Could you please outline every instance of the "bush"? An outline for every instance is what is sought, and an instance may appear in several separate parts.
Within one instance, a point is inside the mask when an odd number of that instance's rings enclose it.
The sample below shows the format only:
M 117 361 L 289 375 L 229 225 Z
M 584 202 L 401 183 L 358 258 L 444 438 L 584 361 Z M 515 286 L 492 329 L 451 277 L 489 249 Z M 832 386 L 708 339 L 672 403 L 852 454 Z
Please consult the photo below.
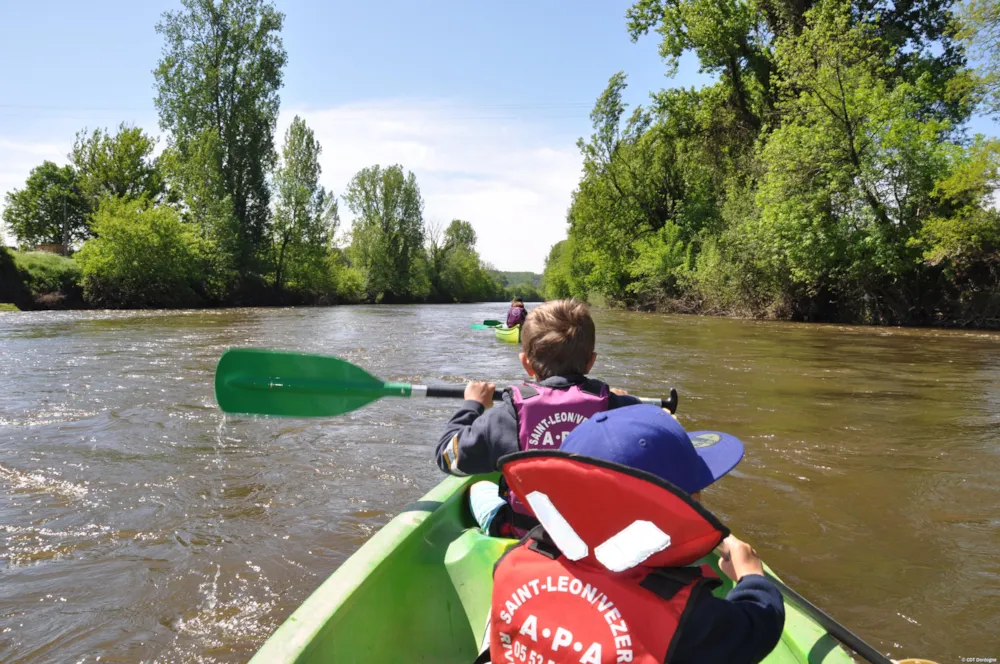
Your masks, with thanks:
M 166 206 L 151 207 L 147 200 L 105 199 L 95 215 L 92 224 L 96 237 L 87 241 L 78 256 L 84 279 L 84 294 L 88 302 L 98 306 L 116 308 L 170 306 L 188 306 L 200 303 L 205 267 L 201 242 L 193 228 L 181 221 L 176 211 Z
M 59 255 L 45 252 L 14 252 L 14 261 L 23 276 L 25 284 L 34 298 L 49 294 L 61 294 L 70 300 L 78 299 L 80 294 L 81 272 L 80 267 L 74 259 Z
M 15 304 L 5 303 L 0 303 L 0 313 L 9 312 L 19 312 L 20 310 Z

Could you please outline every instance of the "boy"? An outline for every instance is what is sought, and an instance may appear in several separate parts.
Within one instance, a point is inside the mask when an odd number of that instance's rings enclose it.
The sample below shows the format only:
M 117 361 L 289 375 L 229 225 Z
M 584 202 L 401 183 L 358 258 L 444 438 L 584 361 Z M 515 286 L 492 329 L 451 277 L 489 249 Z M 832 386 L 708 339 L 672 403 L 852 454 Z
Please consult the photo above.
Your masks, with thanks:
M 503 404 L 484 413 L 492 404 L 495 385 L 471 381 L 465 389 L 465 402 L 449 422 L 436 450 L 437 464 L 445 472 L 460 476 L 495 472 L 500 457 L 519 451 L 535 449 L 558 449 L 564 436 L 578 424 L 596 413 L 637 403 L 636 399 L 620 391 L 611 392 L 605 383 L 585 377 L 595 362 L 595 326 L 586 304 L 573 300 L 550 301 L 532 310 L 522 327 L 520 360 L 524 369 L 537 383 L 513 386 L 503 394 Z M 483 530 L 491 535 L 520 537 L 537 524 L 523 503 L 501 483 L 500 491 L 492 482 L 479 482 L 470 491 L 471 508 Z
M 699 492 L 730 471 L 743 457 L 743 445 L 737 438 L 718 432 L 696 432 L 692 439 L 671 415 L 651 405 L 637 405 L 598 415 L 578 427 L 567 438 L 561 450 L 517 453 L 501 460 L 501 470 L 512 488 L 525 497 L 541 523 L 495 565 L 488 651 L 478 661 L 506 662 L 513 655 L 551 664 L 629 662 L 687 664 L 752 664 L 766 657 L 779 641 L 784 623 L 784 605 L 780 591 L 764 577 L 763 565 L 753 548 L 737 539 L 698 502 Z M 719 581 L 710 567 L 690 566 L 718 546 L 721 570 L 738 583 L 723 600 L 709 592 Z
M 506 328 L 511 328 L 524 323 L 527 313 L 522 298 L 516 298 L 511 302 L 511 307 L 507 315 L 506 324 Z

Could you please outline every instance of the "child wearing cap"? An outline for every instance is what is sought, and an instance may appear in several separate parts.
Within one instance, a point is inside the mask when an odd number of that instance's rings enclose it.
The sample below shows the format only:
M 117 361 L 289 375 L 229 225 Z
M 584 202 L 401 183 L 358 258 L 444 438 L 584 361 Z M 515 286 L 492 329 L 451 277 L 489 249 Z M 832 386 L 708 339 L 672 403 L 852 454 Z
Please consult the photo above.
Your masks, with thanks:
M 655 406 L 638 405 L 596 415 L 569 434 L 560 450 L 519 452 L 501 459 L 500 467 L 511 488 L 524 498 L 541 523 L 495 565 L 488 648 L 478 661 L 506 662 L 515 659 L 551 663 L 670 662 L 674 664 L 749 664 L 761 661 L 776 646 L 784 626 L 784 604 L 779 590 L 764 576 L 762 563 L 753 548 L 737 539 L 697 499 L 701 491 L 734 468 L 744 455 L 741 441 L 721 432 L 696 432 L 689 436 L 674 418 Z M 737 583 L 724 599 L 710 593 L 719 581 L 710 567 L 694 564 L 714 550 L 719 550 L 721 569 Z
M 495 385 L 471 381 L 465 389 L 465 401 L 449 422 L 436 450 L 436 462 L 444 472 L 460 476 L 495 472 L 500 457 L 523 450 L 558 449 L 564 437 L 577 425 L 597 413 L 639 402 L 621 391 L 611 391 L 605 383 L 586 377 L 595 362 L 595 326 L 586 304 L 573 300 L 549 301 L 528 313 L 521 332 L 522 348 L 520 359 L 526 374 L 539 382 L 512 386 L 503 392 L 503 404 L 491 409 Z M 472 486 L 470 493 L 471 508 L 483 530 L 493 535 L 520 537 L 537 523 L 518 496 L 490 482 L 480 482 Z

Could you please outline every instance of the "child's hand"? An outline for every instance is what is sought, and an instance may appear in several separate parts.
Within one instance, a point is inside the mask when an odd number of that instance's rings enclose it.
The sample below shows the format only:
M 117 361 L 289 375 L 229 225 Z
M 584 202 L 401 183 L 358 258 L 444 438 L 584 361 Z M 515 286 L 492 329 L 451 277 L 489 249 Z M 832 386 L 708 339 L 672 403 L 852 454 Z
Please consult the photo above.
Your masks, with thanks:
M 488 409 L 492 406 L 495 388 L 495 384 L 491 383 L 474 381 L 468 383 L 465 390 L 464 399 L 478 402 Z
M 756 551 L 748 544 L 731 535 L 726 537 L 716 550 L 720 557 L 719 565 L 721 570 L 730 578 L 737 582 L 748 574 L 764 575 L 763 566 L 760 558 Z
M 620 396 L 628 395 L 628 392 L 626 390 L 618 388 L 610 388 L 610 392 Z

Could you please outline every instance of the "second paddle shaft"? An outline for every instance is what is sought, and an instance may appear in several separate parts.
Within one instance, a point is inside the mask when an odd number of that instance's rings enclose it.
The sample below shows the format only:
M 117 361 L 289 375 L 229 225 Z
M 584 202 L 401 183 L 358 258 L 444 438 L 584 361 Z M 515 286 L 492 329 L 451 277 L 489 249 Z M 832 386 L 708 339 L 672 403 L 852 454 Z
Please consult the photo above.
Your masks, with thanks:
M 414 384 L 410 387 L 411 391 L 410 397 L 464 398 L 465 386 L 430 386 Z M 654 405 L 666 409 L 672 413 L 676 412 L 678 397 L 676 389 L 671 388 L 669 399 L 659 398 L 636 397 L 641 403 Z M 503 397 L 502 390 L 496 390 L 493 397 L 493 401 L 502 401 Z

